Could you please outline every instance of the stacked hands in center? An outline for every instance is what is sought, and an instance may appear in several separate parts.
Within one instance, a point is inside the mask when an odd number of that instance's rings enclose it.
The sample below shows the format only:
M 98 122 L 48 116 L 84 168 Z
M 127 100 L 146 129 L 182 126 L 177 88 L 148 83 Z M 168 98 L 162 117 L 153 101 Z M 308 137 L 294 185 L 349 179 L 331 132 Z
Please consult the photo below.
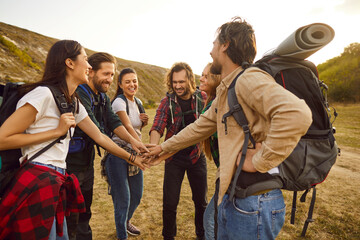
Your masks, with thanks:
M 160 145 L 152 144 L 142 144 L 144 145 L 135 148 L 138 154 L 137 155 L 135 160 L 134 165 L 138 166 L 140 169 L 144 170 L 153 166 L 155 166 L 159 164 L 159 163 L 175 154 L 177 152 L 170 152 L 172 153 L 164 152 L 163 151 Z
M 169 158 L 178 151 L 172 152 L 167 152 L 163 151 L 161 145 L 151 144 L 142 144 L 142 147 L 134 148 L 138 152 L 134 165 L 137 165 L 140 169 L 144 170 L 153 166 L 157 165 L 164 160 Z M 242 170 L 249 172 L 255 172 L 257 171 L 252 163 L 252 158 L 260 149 L 262 145 L 261 143 L 256 143 L 255 147 L 247 150 L 247 154 L 245 160 Z M 236 166 L 238 166 L 241 158 L 242 152 L 240 151 L 237 157 Z

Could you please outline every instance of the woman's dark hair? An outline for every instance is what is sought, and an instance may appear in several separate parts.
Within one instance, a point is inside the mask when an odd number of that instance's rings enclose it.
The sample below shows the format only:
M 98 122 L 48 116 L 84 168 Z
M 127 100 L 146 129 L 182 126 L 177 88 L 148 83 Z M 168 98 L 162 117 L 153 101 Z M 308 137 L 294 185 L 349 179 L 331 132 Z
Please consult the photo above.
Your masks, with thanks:
M 70 96 L 67 86 L 66 79 L 66 68 L 65 60 L 69 58 L 75 61 L 78 55 L 80 55 L 83 48 L 79 42 L 72 40 L 62 40 L 55 43 L 50 49 L 47 55 L 43 77 L 40 81 L 34 83 L 26 84 L 21 87 L 20 94 L 25 94 L 30 91 L 39 86 L 55 86 L 59 88 L 61 92 L 63 92 L 68 102 L 71 103 L 74 96 Z
M 123 82 L 122 81 L 123 76 L 129 73 L 133 73 L 137 75 L 136 71 L 132 68 L 128 67 L 130 68 L 126 68 L 122 69 L 119 75 L 118 79 L 118 83 L 119 83 Z M 114 94 L 114 99 L 119 95 L 124 93 L 120 86 L 118 85 L 120 84 L 117 84 L 117 90 L 115 96 Z

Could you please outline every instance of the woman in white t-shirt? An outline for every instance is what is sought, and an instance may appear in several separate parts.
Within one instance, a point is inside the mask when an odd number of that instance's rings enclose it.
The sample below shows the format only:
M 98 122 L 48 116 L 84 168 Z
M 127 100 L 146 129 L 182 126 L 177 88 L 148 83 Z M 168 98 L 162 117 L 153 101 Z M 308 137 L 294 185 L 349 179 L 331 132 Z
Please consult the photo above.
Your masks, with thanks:
M 133 214 L 137 207 L 140 203 L 143 191 L 143 174 L 142 170 L 135 166 L 130 165 L 122 158 L 110 154 L 107 158 L 105 164 L 107 178 L 111 187 L 110 192 L 113 200 L 116 229 L 118 239 L 128 239 L 127 234 L 136 235 L 140 235 L 140 230 L 129 222 Z M 114 111 L 119 117 L 121 121 L 127 130 L 132 136 L 137 135 L 140 142 L 141 138 L 141 128 L 148 123 L 148 115 L 145 113 L 140 113 L 138 104 L 142 105 L 141 101 L 134 97 L 138 90 L 138 79 L 135 70 L 130 68 L 125 68 L 120 72 L 117 91 L 112 106 Z M 114 135 L 113 141 L 130 153 L 134 151 L 128 143 Z
M 68 239 L 66 225 L 64 216 L 71 211 L 84 211 L 84 201 L 76 177 L 67 175 L 65 171 L 66 164 L 65 159 L 68 151 L 70 137 L 67 131 L 73 132 L 75 125 L 79 126 L 84 132 L 111 153 L 125 159 L 142 169 L 146 168 L 141 158 L 127 152 L 119 147 L 105 135 L 101 133 L 87 115 L 85 108 L 77 100 L 75 92 L 78 85 L 88 82 L 88 74 L 91 67 L 87 61 L 87 56 L 85 50 L 78 42 L 70 40 L 63 40 L 55 43 L 48 52 L 42 81 L 22 86 L 19 92 L 24 96 L 18 101 L 17 109 L 4 123 L 0 128 L 0 150 L 21 148 L 23 156 L 20 160 L 21 165 L 20 169 L 16 174 L 11 184 L 6 190 L 0 202 L 0 239 Z M 47 86 L 57 87 L 64 95 L 69 104 L 76 104 L 75 113 L 65 113 L 61 115 L 50 90 Z M 66 138 L 57 143 L 49 149 L 31 161 L 26 161 L 47 145 L 67 133 Z

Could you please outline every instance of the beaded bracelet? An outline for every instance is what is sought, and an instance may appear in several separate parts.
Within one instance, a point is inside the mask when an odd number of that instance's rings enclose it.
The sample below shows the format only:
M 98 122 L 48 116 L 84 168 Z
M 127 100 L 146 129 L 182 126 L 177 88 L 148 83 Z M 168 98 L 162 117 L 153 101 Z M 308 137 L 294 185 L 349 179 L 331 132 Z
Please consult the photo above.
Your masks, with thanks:
M 133 162 L 135 162 L 137 154 L 136 152 L 134 153 L 133 154 Z
M 128 160 L 129 162 L 134 163 L 136 159 L 136 155 L 137 154 L 131 153 Z
M 130 162 L 132 162 L 132 159 L 133 153 L 131 153 L 128 160 Z

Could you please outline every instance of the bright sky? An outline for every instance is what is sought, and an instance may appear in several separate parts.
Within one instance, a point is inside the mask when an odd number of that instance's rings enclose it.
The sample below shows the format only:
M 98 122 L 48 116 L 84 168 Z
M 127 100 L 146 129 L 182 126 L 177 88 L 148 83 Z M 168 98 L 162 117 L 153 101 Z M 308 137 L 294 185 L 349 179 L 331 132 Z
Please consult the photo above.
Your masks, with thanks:
M 0 21 L 36 32 L 53 38 L 78 40 L 84 47 L 97 51 L 105 51 L 121 58 L 155 65 L 168 68 L 175 62 L 184 61 L 190 64 L 196 74 L 200 74 L 207 62 L 211 61 L 210 53 L 217 28 L 235 16 L 241 16 L 254 27 L 256 36 L 258 51 L 257 60 L 267 51 L 275 48 L 292 33 L 300 27 L 309 24 L 319 22 L 329 24 L 335 31 L 335 37 L 332 42 L 311 56 L 309 60 L 317 64 L 321 63 L 342 53 L 345 47 L 354 42 L 360 42 L 360 0 L 303 0 L 299 1 L 283 0 L 176 0 L 51 0 L 0 0 Z

